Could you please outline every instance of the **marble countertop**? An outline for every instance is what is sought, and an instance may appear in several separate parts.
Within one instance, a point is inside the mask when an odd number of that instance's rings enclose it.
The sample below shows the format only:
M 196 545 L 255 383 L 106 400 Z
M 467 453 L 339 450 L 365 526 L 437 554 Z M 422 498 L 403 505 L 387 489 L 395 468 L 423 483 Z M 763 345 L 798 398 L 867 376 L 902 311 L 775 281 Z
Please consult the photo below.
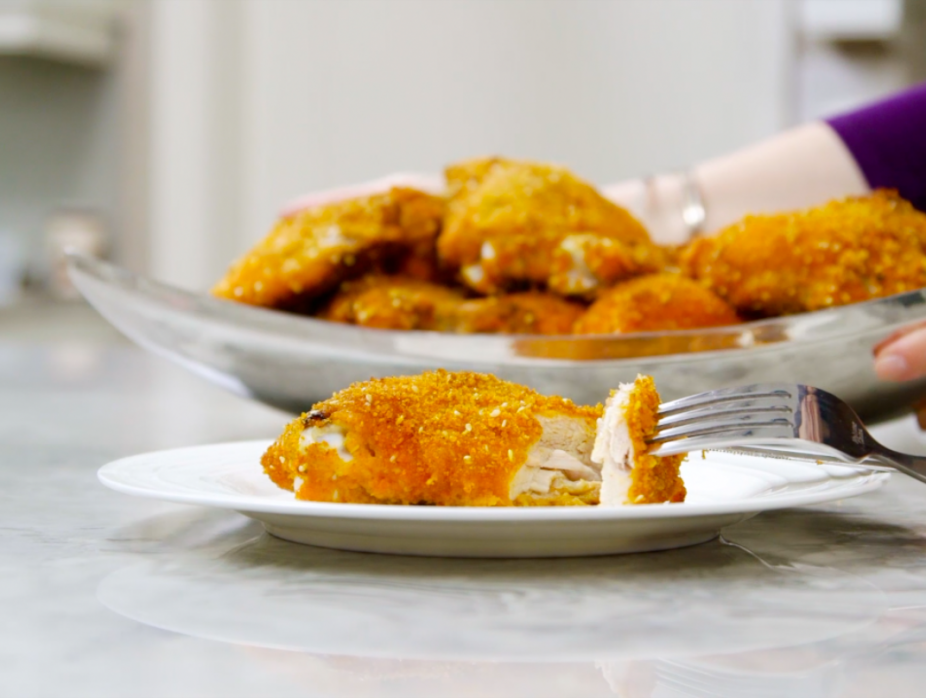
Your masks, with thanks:
M 276 540 L 240 514 L 138 499 L 106 490 L 96 479 L 96 469 L 111 459 L 153 449 L 274 436 L 288 416 L 230 396 L 162 361 L 131 347 L 79 344 L 0 344 L 0 595 L 3 611 L 0 640 L 0 694 L 7 696 L 481 696 L 615 696 L 637 698 L 785 696 L 858 698 L 923 696 L 926 684 L 926 487 L 898 474 L 881 492 L 831 504 L 765 514 L 726 530 L 722 539 L 698 546 L 660 553 L 568 560 L 454 560 L 394 557 L 323 550 Z M 908 420 L 878 428 L 878 436 L 896 448 L 925 451 L 926 443 Z

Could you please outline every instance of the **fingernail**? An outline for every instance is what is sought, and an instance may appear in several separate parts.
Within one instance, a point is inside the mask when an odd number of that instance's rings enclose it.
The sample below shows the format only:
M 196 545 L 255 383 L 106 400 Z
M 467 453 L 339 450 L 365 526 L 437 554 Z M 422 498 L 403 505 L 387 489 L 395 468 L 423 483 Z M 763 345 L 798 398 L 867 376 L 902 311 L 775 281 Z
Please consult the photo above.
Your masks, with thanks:
M 878 376 L 883 379 L 898 381 L 903 380 L 909 375 L 909 365 L 906 359 L 897 354 L 887 354 L 877 358 L 875 364 L 875 370 Z

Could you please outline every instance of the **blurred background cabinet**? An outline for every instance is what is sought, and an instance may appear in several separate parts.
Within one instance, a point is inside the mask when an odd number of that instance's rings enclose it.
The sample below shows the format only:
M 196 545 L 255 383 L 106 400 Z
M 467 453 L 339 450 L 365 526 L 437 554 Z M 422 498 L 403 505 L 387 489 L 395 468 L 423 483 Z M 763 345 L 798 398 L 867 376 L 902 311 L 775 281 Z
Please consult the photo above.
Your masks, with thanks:
M 115 57 L 115 22 L 118 9 L 118 0 L 1 0 L 0 5 L 0 53 L 12 55 L 38 56 L 62 62 L 93 66 L 104 66 Z

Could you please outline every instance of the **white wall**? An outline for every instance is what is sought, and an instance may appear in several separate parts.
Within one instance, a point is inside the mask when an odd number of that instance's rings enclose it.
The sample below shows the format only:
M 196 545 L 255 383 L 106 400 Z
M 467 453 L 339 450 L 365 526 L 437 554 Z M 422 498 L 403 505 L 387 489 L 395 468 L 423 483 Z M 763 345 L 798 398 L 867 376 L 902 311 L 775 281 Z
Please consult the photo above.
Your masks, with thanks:
M 152 0 L 152 265 L 155 275 L 186 286 L 203 287 L 219 275 L 231 257 L 265 233 L 281 203 L 304 191 L 373 177 L 395 170 L 437 170 L 454 159 L 490 153 L 561 161 L 587 177 L 601 182 L 680 166 L 763 137 L 787 124 L 791 115 L 790 34 L 787 0 L 623 0 L 576 2 L 569 0 L 273 0 Z
M 237 30 L 241 10 L 236 0 L 157 0 L 151 5 L 150 124 L 150 264 L 153 275 L 163 280 L 200 289 L 219 277 L 240 248 L 241 228 L 236 224 L 245 205 L 236 187 L 243 179 L 239 156 L 252 134 L 240 132 L 237 126 L 243 100 L 249 99 L 250 90 L 241 81 L 237 60 L 242 50 Z

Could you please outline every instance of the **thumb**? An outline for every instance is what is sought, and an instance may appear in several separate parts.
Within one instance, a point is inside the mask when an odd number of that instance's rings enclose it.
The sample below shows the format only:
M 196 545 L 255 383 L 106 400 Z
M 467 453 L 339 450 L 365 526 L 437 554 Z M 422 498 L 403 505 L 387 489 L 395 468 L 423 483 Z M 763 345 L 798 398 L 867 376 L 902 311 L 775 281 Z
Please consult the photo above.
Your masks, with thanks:
M 926 376 L 926 328 L 919 328 L 876 348 L 875 371 L 881 379 L 893 381 L 904 381 Z

